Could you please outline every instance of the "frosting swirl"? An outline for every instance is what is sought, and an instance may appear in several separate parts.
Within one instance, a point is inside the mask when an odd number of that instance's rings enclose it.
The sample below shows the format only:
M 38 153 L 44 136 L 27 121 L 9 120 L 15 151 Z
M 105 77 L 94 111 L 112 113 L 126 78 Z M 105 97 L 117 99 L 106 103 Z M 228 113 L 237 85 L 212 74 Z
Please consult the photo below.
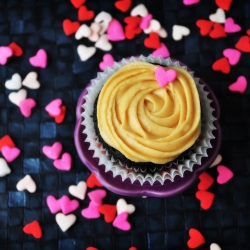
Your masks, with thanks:
M 97 111 L 98 127 L 103 140 L 112 147 L 118 150 L 130 160 L 136 162 L 152 162 L 156 164 L 163 164 L 173 160 L 186 150 L 192 146 L 197 139 L 200 133 L 200 120 L 201 114 L 199 97 L 194 79 L 188 72 L 183 69 L 176 67 L 166 67 L 165 70 L 173 69 L 177 72 L 177 76 L 175 80 L 162 88 L 158 84 L 155 78 L 155 71 L 158 66 L 143 62 L 133 62 L 123 66 L 106 81 L 99 95 L 97 106 Z

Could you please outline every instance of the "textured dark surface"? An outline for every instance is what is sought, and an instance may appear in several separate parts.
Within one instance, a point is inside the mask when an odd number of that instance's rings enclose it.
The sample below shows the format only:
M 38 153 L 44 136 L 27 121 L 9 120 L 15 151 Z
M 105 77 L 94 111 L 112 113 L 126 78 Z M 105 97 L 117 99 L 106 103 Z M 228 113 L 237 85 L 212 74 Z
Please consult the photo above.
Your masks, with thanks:
M 96 76 L 104 52 L 100 50 L 86 62 L 81 62 L 76 51 L 77 44 L 92 45 L 87 39 L 76 41 L 73 36 L 66 37 L 62 29 L 63 19 L 77 20 L 77 11 L 68 0 L 45 0 L 41 1 L 21 0 L 1 0 L 0 5 L 0 45 L 8 45 L 14 41 L 24 49 L 24 54 L 19 58 L 11 58 L 5 66 L 0 66 L 0 138 L 8 133 L 21 150 L 21 154 L 10 166 L 12 173 L 0 179 L 0 250 L 38 249 L 53 250 L 86 249 L 89 245 L 101 249 L 116 249 L 125 250 L 134 245 L 138 250 L 151 249 L 167 249 L 172 250 L 187 249 L 188 231 L 191 227 L 199 229 L 205 237 L 207 243 L 198 249 L 209 249 L 209 245 L 214 242 L 218 243 L 223 250 L 250 250 L 250 143 L 249 116 L 250 108 L 249 87 L 243 95 L 228 92 L 228 86 L 235 81 L 240 74 L 249 79 L 250 73 L 249 54 L 243 53 L 239 64 L 233 67 L 229 75 L 211 71 L 211 65 L 215 60 L 221 58 L 223 49 L 233 46 L 250 26 L 250 1 L 234 1 L 226 16 L 234 18 L 235 22 L 241 25 L 242 32 L 230 34 L 225 38 L 214 40 L 209 37 L 201 37 L 195 23 L 200 18 L 208 19 L 209 15 L 215 12 L 217 7 L 213 0 L 201 0 L 200 4 L 187 7 L 179 0 L 133 1 L 133 6 L 143 2 L 153 15 L 169 33 L 168 38 L 162 40 L 168 47 L 172 56 L 188 65 L 204 80 L 209 84 L 217 96 L 221 107 L 221 123 L 223 134 L 221 153 L 223 157 L 222 163 L 232 169 L 235 175 L 233 179 L 224 185 L 214 183 L 210 190 L 215 193 L 215 199 L 212 207 L 207 211 L 202 211 L 200 203 L 195 197 L 198 182 L 181 194 L 167 199 L 125 197 L 126 201 L 136 206 L 136 212 L 129 217 L 132 227 L 130 231 L 124 232 L 106 223 L 103 218 L 92 220 L 83 218 L 79 212 L 89 204 L 88 198 L 81 202 L 80 208 L 74 213 L 77 217 L 77 222 L 65 234 L 60 230 L 46 204 L 46 197 L 51 194 L 58 197 L 68 193 L 68 186 L 87 179 L 89 172 L 83 165 L 78 157 L 74 146 L 73 135 L 75 123 L 75 109 L 78 98 L 82 90 L 90 80 Z M 15 73 L 19 73 L 23 78 L 34 69 L 38 74 L 41 88 L 37 90 L 28 89 L 28 96 L 38 101 L 31 118 L 24 118 L 17 107 L 8 100 L 9 90 L 5 89 L 4 82 Z M 51 160 L 45 157 L 41 150 L 44 145 L 51 145 L 56 141 L 61 141 L 65 152 L 70 152 L 73 158 L 73 166 L 71 172 L 63 172 L 55 169 Z M 132 41 L 114 42 L 111 52 L 116 60 L 133 55 L 147 55 L 153 51 L 142 46 L 146 35 L 142 34 Z M 64 122 L 58 126 L 43 108 L 56 97 L 61 97 L 67 108 L 67 114 Z M 114 8 L 114 1 L 87 0 L 86 5 L 97 14 L 104 9 L 120 21 L 130 12 L 124 14 Z M 48 52 L 48 65 L 46 69 L 36 69 L 29 64 L 28 58 L 34 55 L 40 47 Z M 38 186 L 36 193 L 20 192 L 16 191 L 16 184 L 25 174 L 30 174 Z M 43 237 L 39 240 L 23 233 L 22 226 L 36 219 L 42 224 Z M 171 34 L 174 23 L 190 27 L 191 35 L 178 42 L 173 41 Z M 105 203 L 115 204 L 121 196 L 108 192 Z M 215 168 L 209 170 L 210 174 L 217 178 L 217 172 Z

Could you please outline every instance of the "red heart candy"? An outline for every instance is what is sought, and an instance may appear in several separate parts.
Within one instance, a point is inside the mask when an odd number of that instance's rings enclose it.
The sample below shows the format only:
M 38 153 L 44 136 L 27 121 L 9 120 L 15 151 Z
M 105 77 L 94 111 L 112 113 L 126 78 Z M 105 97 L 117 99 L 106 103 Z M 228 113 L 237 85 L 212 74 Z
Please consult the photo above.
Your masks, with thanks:
M 97 248 L 90 246 L 92 247 L 89 247 L 85 250 L 99 250 Z
M 213 193 L 206 191 L 197 191 L 196 194 L 196 198 L 200 200 L 201 202 L 201 207 L 205 210 L 209 209 L 212 205 L 215 195 Z
M 42 237 L 42 232 L 39 222 L 36 220 L 24 226 L 23 231 L 27 234 L 32 234 L 35 238 L 39 238 L 38 239 Z
M 72 22 L 68 19 L 65 19 L 63 22 L 63 29 L 65 33 L 65 35 L 69 36 L 70 35 L 74 34 L 78 29 L 80 27 L 80 23 L 76 21 L 77 22 Z
M 58 116 L 54 116 L 50 114 L 49 113 L 50 116 L 55 118 L 55 122 L 58 124 L 62 123 L 65 117 L 66 113 L 66 106 L 61 106 L 60 108 L 61 112 Z
M 116 210 L 116 205 L 103 204 L 98 207 L 99 212 L 104 215 L 104 219 L 107 223 L 111 223 L 115 219 L 117 208 Z
M 246 32 L 248 35 L 249 37 L 250 35 L 250 30 L 249 28 Z
M 91 20 L 94 16 L 94 12 L 92 10 L 88 10 L 86 6 L 81 6 L 78 10 L 78 20 L 80 21 L 84 21 Z
M 144 40 L 144 43 L 145 47 L 153 49 L 156 49 L 160 47 L 161 45 L 160 39 L 159 35 L 155 32 L 151 32 L 149 35 L 149 37 Z
M 196 24 L 200 29 L 200 33 L 203 37 L 204 36 L 208 35 L 212 28 L 214 23 L 208 20 L 207 20 L 199 19 L 201 20 L 197 20 Z
M 225 32 L 224 28 L 221 24 L 217 23 L 215 23 L 213 24 L 213 28 L 210 32 L 209 35 L 210 37 L 215 39 L 218 38 L 226 37 L 227 36 Z
M 225 74 L 228 74 L 229 73 L 231 69 L 228 59 L 226 57 L 222 57 L 224 58 L 219 59 L 213 63 L 212 68 L 215 71 L 220 71 Z
M 22 55 L 23 54 L 23 50 L 22 49 L 19 45 L 14 42 L 12 42 L 9 46 L 9 48 L 11 48 L 13 52 L 13 55 L 18 57 Z
M 85 3 L 86 0 L 70 0 L 72 4 L 75 8 L 78 8 Z
M 223 9 L 224 10 L 228 11 L 230 8 L 232 1 L 233 0 L 217 0 L 215 1 L 217 5 L 217 6 Z
M 137 248 L 135 247 L 130 247 L 129 250 L 137 250 Z
M 189 230 L 189 234 L 190 238 L 187 243 L 188 247 L 192 249 L 196 248 L 200 246 L 206 242 L 204 237 L 203 236 L 197 229 L 192 228 Z
M 235 46 L 235 48 L 243 52 L 248 52 L 246 53 L 250 52 L 250 37 L 246 36 L 242 36 L 238 41 Z
M 129 16 L 125 18 L 124 21 L 127 25 L 125 27 L 125 35 L 127 39 L 133 39 L 135 36 L 136 35 L 141 33 L 142 31 L 142 30 L 139 26 L 139 25 L 141 22 L 142 18 L 137 16 L 133 17 L 134 16 Z
M 0 153 L 1 151 L 3 146 L 10 146 L 8 147 L 14 148 L 15 146 L 15 145 L 10 136 L 8 135 L 6 135 L 0 139 Z
M 93 173 L 91 173 L 91 174 L 88 178 L 86 182 L 88 187 L 91 188 L 96 187 L 94 186 L 102 187 L 102 184 L 101 184 Z
M 132 0 L 120 0 L 116 2 L 115 3 L 115 7 L 121 11 L 124 12 L 128 11 L 131 6 L 132 2 Z
M 212 176 L 206 172 L 204 172 L 199 176 L 200 182 L 198 185 L 198 189 L 201 191 L 204 191 L 208 189 L 214 182 L 214 180 Z

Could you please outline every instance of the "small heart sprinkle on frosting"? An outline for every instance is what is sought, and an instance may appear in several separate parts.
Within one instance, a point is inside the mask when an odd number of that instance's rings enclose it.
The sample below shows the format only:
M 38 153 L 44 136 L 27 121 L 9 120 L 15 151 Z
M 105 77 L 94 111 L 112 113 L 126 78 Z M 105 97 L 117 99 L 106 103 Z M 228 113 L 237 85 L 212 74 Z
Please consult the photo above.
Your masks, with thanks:
M 155 76 L 158 83 L 161 88 L 165 87 L 166 85 L 175 80 L 177 76 L 177 72 L 175 70 L 171 69 L 166 71 L 163 66 L 160 66 L 156 68 L 155 72 Z

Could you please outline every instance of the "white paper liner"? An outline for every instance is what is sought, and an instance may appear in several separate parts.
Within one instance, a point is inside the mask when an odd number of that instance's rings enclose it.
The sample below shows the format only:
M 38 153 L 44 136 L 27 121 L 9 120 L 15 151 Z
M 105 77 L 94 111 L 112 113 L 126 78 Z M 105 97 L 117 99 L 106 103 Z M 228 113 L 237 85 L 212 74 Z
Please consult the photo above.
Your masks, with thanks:
M 196 164 L 201 165 L 201 161 L 202 157 L 207 157 L 207 149 L 212 147 L 210 140 L 215 138 L 212 133 L 216 128 L 213 123 L 216 119 L 212 113 L 215 110 L 209 104 L 213 101 L 208 98 L 209 92 L 204 90 L 205 85 L 199 83 L 199 78 L 194 78 L 199 94 L 202 112 L 201 123 L 202 121 L 201 135 L 199 139 L 195 144 L 194 151 L 187 159 L 175 166 L 165 170 L 165 168 L 158 172 L 150 173 L 143 173 L 137 172 L 130 168 L 130 169 L 118 162 L 108 155 L 108 153 L 99 141 L 94 128 L 93 118 L 92 118 L 94 107 L 94 103 L 104 84 L 120 67 L 131 62 L 140 61 L 158 64 L 164 66 L 174 66 L 182 68 L 189 72 L 193 76 L 194 72 L 188 70 L 186 66 L 181 66 L 179 61 L 173 62 L 170 58 L 164 59 L 161 56 L 156 58 L 151 55 L 147 57 L 142 56 L 136 57 L 132 57 L 129 59 L 124 59 L 118 63 L 116 61 L 111 68 L 107 68 L 104 72 L 97 74 L 97 78 L 91 81 L 92 85 L 86 89 L 88 93 L 85 96 L 85 102 L 82 106 L 85 111 L 80 115 L 84 118 L 81 124 L 85 126 L 83 132 L 87 137 L 85 141 L 90 143 L 89 149 L 94 151 L 93 158 L 99 158 L 99 165 L 104 165 L 105 169 L 105 172 L 111 171 L 113 173 L 113 177 L 121 176 L 122 180 L 123 181 L 129 178 L 132 183 L 138 180 L 142 186 L 147 181 L 152 185 L 157 181 L 163 185 L 166 179 L 173 182 L 176 176 L 183 177 L 186 170 L 187 171 L 193 172 L 193 165 Z

